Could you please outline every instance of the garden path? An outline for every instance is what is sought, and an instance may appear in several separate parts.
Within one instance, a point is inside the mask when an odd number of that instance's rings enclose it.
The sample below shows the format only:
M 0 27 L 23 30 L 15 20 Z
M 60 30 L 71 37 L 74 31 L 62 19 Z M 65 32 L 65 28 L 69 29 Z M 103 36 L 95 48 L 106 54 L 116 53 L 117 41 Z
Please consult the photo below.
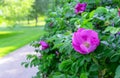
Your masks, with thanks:
M 29 54 L 33 54 L 34 52 L 34 48 L 28 45 L 25 46 L 17 50 L 2 58 L 0 58 L 0 78 L 32 78 L 33 75 L 34 77 L 37 71 L 37 68 L 32 67 L 34 68 L 24 68 L 24 66 L 21 66 L 21 62 L 24 62 L 26 59 L 26 55 Z

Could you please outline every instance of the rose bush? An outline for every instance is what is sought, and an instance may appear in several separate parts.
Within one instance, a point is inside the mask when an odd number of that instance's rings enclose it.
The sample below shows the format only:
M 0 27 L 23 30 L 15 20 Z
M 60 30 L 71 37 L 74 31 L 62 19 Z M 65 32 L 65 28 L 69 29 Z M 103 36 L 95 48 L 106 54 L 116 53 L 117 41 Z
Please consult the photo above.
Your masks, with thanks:
M 38 72 L 34 78 L 119 78 L 120 76 L 119 74 L 120 70 L 120 34 L 119 36 L 120 28 L 120 20 L 119 13 L 118 9 L 114 6 L 115 7 L 103 7 L 108 4 L 103 4 L 103 6 L 99 6 L 105 0 L 92 0 L 94 1 L 88 0 L 60 0 L 61 4 L 56 7 L 54 12 L 50 11 L 49 12 L 47 20 L 46 18 L 46 23 L 45 28 L 46 32 L 43 37 L 42 37 L 37 41 L 36 41 L 30 44 L 35 47 L 35 51 L 36 53 L 41 55 L 42 57 L 37 56 L 39 55 L 29 55 L 27 56 L 28 62 L 23 62 L 22 64 L 26 67 L 31 66 L 29 67 L 35 66 L 37 67 L 39 71 Z M 110 5 L 111 4 L 111 0 L 110 2 L 108 1 Z M 87 5 L 85 4 L 83 3 L 87 3 Z M 95 5 L 90 5 L 93 4 Z

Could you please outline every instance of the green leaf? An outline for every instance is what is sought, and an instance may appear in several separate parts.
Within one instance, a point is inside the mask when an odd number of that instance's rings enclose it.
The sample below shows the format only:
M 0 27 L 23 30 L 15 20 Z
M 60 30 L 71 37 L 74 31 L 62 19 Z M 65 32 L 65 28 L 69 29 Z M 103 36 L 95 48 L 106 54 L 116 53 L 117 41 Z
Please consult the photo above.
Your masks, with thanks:
M 57 15 L 57 13 L 55 12 L 51 12 L 50 15 L 52 17 L 56 17 Z
M 101 41 L 101 43 L 107 46 L 110 44 L 106 41 Z
M 90 22 L 88 22 L 84 21 L 84 23 L 80 26 L 87 29 L 93 29 L 93 24 Z
M 102 14 L 107 13 L 107 9 L 103 7 L 98 7 L 95 12 L 96 13 L 100 14 L 102 13 L 104 13 Z
M 79 68 L 77 64 L 75 63 L 73 63 L 71 67 L 71 72 L 72 70 L 73 74 L 76 74 L 77 73 Z
M 92 64 L 90 67 L 90 70 L 88 71 L 98 71 L 98 66 L 96 64 Z
M 55 49 L 61 47 L 59 46 L 63 46 L 63 43 L 59 43 L 59 44 L 54 45 L 52 49 Z
M 70 23 L 75 23 L 75 21 L 80 20 L 79 18 L 71 18 L 70 21 Z
M 116 70 L 115 75 L 115 77 L 113 78 L 120 78 L 120 65 L 119 65 Z
M 109 32 L 113 34 L 115 34 L 120 31 L 120 28 L 117 28 L 110 26 L 106 28 L 104 32 Z
M 94 9 L 91 13 L 90 11 L 89 18 L 92 18 L 94 16 L 95 12 L 95 11 Z
M 86 72 L 82 73 L 81 72 L 80 78 L 88 78 L 88 73 Z
M 78 78 L 78 77 L 71 75 L 61 74 L 57 74 L 59 75 L 54 75 L 51 77 L 49 78 Z
M 120 55 L 120 53 L 116 53 L 112 55 L 110 59 L 112 61 L 110 62 L 115 62 L 119 61 Z
M 84 57 L 80 57 L 78 61 L 77 59 L 78 65 L 79 66 L 83 66 L 85 62 L 85 58 Z
M 22 62 L 21 65 L 23 65 L 26 69 L 29 65 L 29 63 L 25 62 Z
M 118 17 L 114 17 L 113 20 L 115 24 L 119 23 L 120 22 L 120 18 Z
M 118 32 L 119 32 L 120 28 L 112 28 L 114 29 L 110 30 L 110 33 L 115 34 Z
M 65 78 L 67 77 L 63 74 L 59 74 L 61 75 L 55 75 L 51 78 Z
M 68 11 L 65 15 L 66 18 L 68 18 L 72 16 L 73 14 L 69 12 Z
M 82 14 L 82 18 L 86 18 L 88 14 L 87 12 L 83 12 Z
M 68 71 L 70 69 L 73 62 L 71 59 L 67 59 L 69 60 L 66 60 L 61 63 L 60 62 L 59 69 L 61 71 Z

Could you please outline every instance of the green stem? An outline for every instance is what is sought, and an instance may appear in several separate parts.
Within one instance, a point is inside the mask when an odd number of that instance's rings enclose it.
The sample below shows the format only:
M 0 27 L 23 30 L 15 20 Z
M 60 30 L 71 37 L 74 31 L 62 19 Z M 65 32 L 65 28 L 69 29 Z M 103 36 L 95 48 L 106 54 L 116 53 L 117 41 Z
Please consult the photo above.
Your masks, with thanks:
M 98 78 L 104 78 L 103 75 L 102 70 L 99 70 L 98 73 Z

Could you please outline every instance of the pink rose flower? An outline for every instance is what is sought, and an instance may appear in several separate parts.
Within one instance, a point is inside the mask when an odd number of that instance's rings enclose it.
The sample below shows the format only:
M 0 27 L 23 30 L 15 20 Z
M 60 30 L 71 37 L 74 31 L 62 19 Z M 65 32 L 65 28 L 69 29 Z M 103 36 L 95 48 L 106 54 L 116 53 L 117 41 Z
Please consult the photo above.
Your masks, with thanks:
M 40 45 L 42 51 L 43 50 L 44 50 L 50 47 L 49 46 L 45 41 L 40 41 L 39 43 L 41 46 Z
M 72 45 L 75 51 L 76 51 L 82 54 L 88 54 L 92 52 L 96 49 L 100 42 L 99 38 L 98 37 L 98 33 L 93 30 L 86 29 L 82 28 L 79 28 L 76 33 L 75 31 L 72 38 Z
M 77 3 L 75 7 L 75 12 L 76 14 L 84 12 L 86 8 L 87 4 L 85 3 Z

